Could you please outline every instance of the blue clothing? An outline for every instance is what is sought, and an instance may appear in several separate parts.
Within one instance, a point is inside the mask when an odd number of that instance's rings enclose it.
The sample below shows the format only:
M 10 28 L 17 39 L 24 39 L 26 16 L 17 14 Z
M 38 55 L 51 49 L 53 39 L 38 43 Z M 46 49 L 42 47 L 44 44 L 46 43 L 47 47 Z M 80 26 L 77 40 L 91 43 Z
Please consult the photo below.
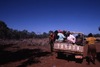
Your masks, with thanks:
M 63 38 L 67 38 L 61 33 L 56 34 L 59 36 L 58 41 L 63 41 L 65 39 Z

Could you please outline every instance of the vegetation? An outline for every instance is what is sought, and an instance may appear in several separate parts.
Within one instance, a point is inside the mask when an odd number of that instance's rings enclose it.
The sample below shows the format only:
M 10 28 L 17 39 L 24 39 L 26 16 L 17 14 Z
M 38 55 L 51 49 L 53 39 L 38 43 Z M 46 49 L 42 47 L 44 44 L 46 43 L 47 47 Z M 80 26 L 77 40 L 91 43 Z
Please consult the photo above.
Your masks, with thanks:
M 6 22 L 0 21 L 0 39 L 18 39 L 31 38 L 44 38 L 48 37 L 49 34 L 45 32 L 42 34 L 36 34 L 36 33 L 32 31 L 33 32 L 29 32 L 26 30 L 21 31 L 12 29 L 8 27 L 7 26 L 5 23 Z
M 19 39 L 32 38 L 47 38 L 49 34 L 49 33 L 44 32 L 43 34 L 36 34 L 36 33 L 32 31 L 33 32 L 29 32 L 26 30 L 21 31 L 12 29 L 8 27 L 7 26 L 4 21 L 0 21 L 0 39 Z M 100 37 L 100 34 L 94 34 L 95 37 Z M 98 29 L 100 32 L 100 27 Z M 50 30 L 49 32 L 51 32 Z
M 98 28 L 99 32 L 100 30 L 100 25 Z

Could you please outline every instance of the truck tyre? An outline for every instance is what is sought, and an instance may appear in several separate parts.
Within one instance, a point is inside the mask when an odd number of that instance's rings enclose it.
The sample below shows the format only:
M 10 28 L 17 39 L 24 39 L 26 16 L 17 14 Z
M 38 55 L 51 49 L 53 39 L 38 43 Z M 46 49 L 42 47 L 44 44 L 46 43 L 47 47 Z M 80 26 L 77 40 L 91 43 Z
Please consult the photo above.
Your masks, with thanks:
M 83 62 L 83 58 L 81 59 L 76 59 L 76 63 L 82 63 Z
M 57 52 L 57 58 L 62 58 L 63 55 L 62 52 Z

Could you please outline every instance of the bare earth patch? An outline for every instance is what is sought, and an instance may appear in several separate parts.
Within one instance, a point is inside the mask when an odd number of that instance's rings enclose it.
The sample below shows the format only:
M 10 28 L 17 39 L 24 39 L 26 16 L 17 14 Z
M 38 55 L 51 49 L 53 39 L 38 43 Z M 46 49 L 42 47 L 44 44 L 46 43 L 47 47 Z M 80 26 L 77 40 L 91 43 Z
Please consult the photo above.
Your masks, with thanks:
M 25 41 L 26 40 L 19 42 L 18 42 L 11 44 L 6 44 L 8 45 L 3 44 L 3 46 L 1 43 L 0 48 L 0 67 L 99 67 L 100 65 L 100 42 L 97 42 L 96 45 L 97 51 L 96 62 L 95 66 L 93 63 L 90 63 L 90 65 L 87 65 L 86 57 L 87 55 L 86 53 L 87 49 L 87 45 L 85 45 L 84 58 L 82 63 L 79 63 L 74 60 L 76 59 L 72 59 L 74 58 L 70 56 L 69 58 L 66 58 L 65 54 L 64 56 L 63 54 L 61 58 L 57 58 L 57 56 L 55 52 L 52 55 L 50 51 L 50 46 L 47 42 L 49 41 L 47 39 L 43 39 L 45 40 L 38 42 L 38 40 L 35 40 L 40 44 L 35 43 L 31 40 L 28 44 L 27 40 Z

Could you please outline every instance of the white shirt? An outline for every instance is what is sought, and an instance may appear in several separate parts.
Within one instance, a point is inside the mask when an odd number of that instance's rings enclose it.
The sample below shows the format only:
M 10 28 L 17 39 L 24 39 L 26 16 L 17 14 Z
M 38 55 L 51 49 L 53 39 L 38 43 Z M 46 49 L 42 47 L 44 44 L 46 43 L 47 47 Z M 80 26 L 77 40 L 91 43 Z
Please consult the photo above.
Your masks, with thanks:
M 72 41 L 70 42 L 75 43 L 76 41 L 75 35 L 74 37 L 71 33 L 67 38 L 67 40 Z

